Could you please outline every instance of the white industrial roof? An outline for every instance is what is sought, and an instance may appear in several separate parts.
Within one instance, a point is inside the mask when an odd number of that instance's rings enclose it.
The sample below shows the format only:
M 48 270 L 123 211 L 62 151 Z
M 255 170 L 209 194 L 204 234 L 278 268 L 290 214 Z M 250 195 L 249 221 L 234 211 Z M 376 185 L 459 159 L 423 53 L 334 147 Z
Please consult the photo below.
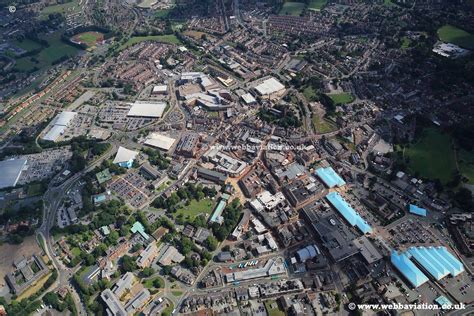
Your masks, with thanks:
M 256 102 L 256 100 L 250 93 L 246 93 L 248 94 L 245 94 L 241 96 L 243 100 L 246 104 L 250 104 Z
M 54 125 L 58 125 L 67 126 L 70 122 L 77 114 L 78 113 L 65 111 L 57 115 L 54 121 Z
M 167 106 L 165 102 L 143 103 L 145 102 L 137 101 L 133 103 L 131 108 L 127 115 L 127 116 L 144 117 L 162 117 L 163 114 Z
M 27 161 L 26 159 L 12 159 L 8 160 L 0 161 L 0 175 L 1 173 L 0 182 L 0 189 L 10 187 L 14 187 L 16 184 Z
M 49 141 L 56 141 L 60 135 L 64 133 L 66 126 L 60 125 L 53 125 L 53 127 L 44 135 L 43 139 Z
M 128 149 L 123 147 L 119 147 L 118 151 L 113 162 L 114 163 L 128 162 L 129 161 L 135 159 L 135 158 L 138 154 L 138 152 L 131 150 Z
M 276 79 L 272 77 L 268 79 L 267 79 L 260 84 L 255 87 L 256 90 L 262 95 L 268 95 L 274 93 L 283 89 L 285 89 L 285 86 Z
M 167 92 L 167 85 L 157 85 L 153 87 L 153 92 Z
M 164 150 L 168 150 L 172 147 L 176 140 L 176 139 L 163 135 L 157 133 L 153 133 L 148 136 L 148 137 L 145 142 L 145 144 L 153 147 L 159 148 Z

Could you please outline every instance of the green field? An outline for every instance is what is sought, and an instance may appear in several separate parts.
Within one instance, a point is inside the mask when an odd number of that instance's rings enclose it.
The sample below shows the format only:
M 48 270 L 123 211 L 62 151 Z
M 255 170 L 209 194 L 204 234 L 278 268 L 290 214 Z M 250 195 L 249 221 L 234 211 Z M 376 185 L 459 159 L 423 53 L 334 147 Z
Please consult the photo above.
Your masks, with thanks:
M 332 132 L 336 130 L 337 130 L 337 126 L 333 123 L 323 118 L 322 118 L 318 115 L 313 115 L 312 117 L 312 121 L 315 131 L 319 134 L 323 134 Z
M 409 171 L 413 173 L 418 172 L 421 177 L 432 179 L 439 179 L 444 185 L 451 180 L 456 170 L 456 164 L 454 151 L 452 147 L 452 137 L 448 134 L 443 133 L 434 128 L 425 128 L 417 142 L 404 149 L 404 157 L 409 159 L 408 163 Z
M 267 312 L 269 316 L 285 316 L 285 313 L 279 309 L 279 308 L 275 300 L 269 300 L 264 302 L 265 307 Z
M 71 253 L 76 257 L 80 255 L 81 254 L 81 250 L 77 247 L 75 247 L 71 249 Z
M 316 99 L 316 91 L 310 86 L 306 86 L 302 92 L 305 98 L 310 102 L 315 101 Z
M 34 196 L 39 195 L 43 193 L 43 188 L 41 184 L 39 183 L 34 183 L 36 184 L 32 184 L 28 185 L 27 190 L 27 195 L 30 196 Z
M 176 213 L 172 214 L 175 216 L 180 215 L 178 214 L 183 214 L 184 218 L 188 216 L 192 219 L 201 214 L 211 214 L 213 210 L 214 204 L 212 200 L 208 199 L 203 199 L 199 201 L 195 200 L 191 200 L 190 204 L 188 206 L 184 205 L 178 209 Z
M 18 47 L 27 51 L 31 51 L 36 49 L 40 49 L 42 46 L 36 42 L 29 39 L 22 39 L 24 40 L 20 41 L 17 40 L 13 42 L 13 45 Z
M 402 40 L 401 49 L 405 49 L 409 48 L 410 45 L 412 41 L 407 37 L 403 36 L 405 37 L 402 37 Z
M 168 16 L 171 11 L 171 9 L 160 9 L 155 11 L 154 16 L 157 18 L 164 18 Z
M 467 32 L 451 25 L 446 25 L 438 29 L 437 33 L 440 40 L 444 42 L 452 43 L 464 48 L 470 49 L 474 49 L 474 35 Z
M 165 282 L 161 277 L 155 277 L 157 278 L 149 279 L 147 280 L 143 283 L 144 287 L 149 288 L 149 289 L 154 288 L 153 282 L 157 279 L 160 279 L 162 285 L 164 286 Z
M 309 5 L 308 3 L 308 8 L 314 10 L 320 10 L 327 4 L 327 0 L 310 0 Z
M 86 32 L 84 33 L 78 34 L 73 37 L 73 40 L 76 41 L 83 43 L 90 47 L 96 45 L 97 42 L 102 40 L 104 38 L 104 34 L 99 32 Z
M 49 14 L 54 13 L 61 13 L 63 14 L 68 13 L 68 14 L 81 12 L 81 8 L 79 5 L 79 1 L 77 0 L 72 0 L 74 1 L 63 3 L 65 4 L 59 4 L 45 7 L 40 13 L 39 18 L 42 19 L 47 19 Z
M 15 70 L 23 71 L 28 72 L 32 70 L 36 67 L 41 70 L 51 67 L 53 62 L 66 55 L 70 56 L 74 56 L 78 53 L 79 49 L 69 45 L 60 40 L 61 34 L 59 33 L 54 33 L 54 34 L 43 37 L 49 42 L 49 47 L 44 48 L 37 55 L 20 58 L 16 60 Z M 30 42 L 24 45 L 32 45 Z
M 302 13 L 306 6 L 306 4 L 305 3 L 297 2 L 285 2 L 283 5 L 282 9 L 280 10 L 279 15 L 289 15 L 298 16 Z
M 474 151 L 459 150 L 457 154 L 459 168 L 462 175 L 468 178 L 469 180 L 469 184 L 474 184 Z
M 181 45 L 183 43 L 174 35 L 156 35 L 152 36 L 139 36 L 130 38 L 127 42 L 122 45 L 119 50 L 122 50 L 138 43 L 146 41 L 154 41 L 171 44 Z
M 346 93 L 344 92 L 342 93 L 328 94 L 328 95 L 333 101 L 336 105 L 343 104 L 345 104 L 353 102 L 355 98 L 349 93 Z

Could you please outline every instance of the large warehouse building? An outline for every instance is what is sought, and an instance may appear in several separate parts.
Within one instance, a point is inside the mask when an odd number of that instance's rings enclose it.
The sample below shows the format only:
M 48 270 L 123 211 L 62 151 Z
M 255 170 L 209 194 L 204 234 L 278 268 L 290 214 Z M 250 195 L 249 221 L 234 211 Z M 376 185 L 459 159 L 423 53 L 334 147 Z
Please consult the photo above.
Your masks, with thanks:
M 156 118 L 160 118 L 162 117 L 167 106 L 166 102 L 150 102 L 136 101 L 135 103 L 131 104 L 132 106 L 128 112 L 127 116 L 132 117 L 139 117 Z
M 285 86 L 276 79 L 272 77 L 270 77 L 262 82 L 256 86 L 255 85 L 255 90 L 259 96 L 265 99 L 276 99 L 282 97 L 285 92 L 286 91 Z
M 0 189 L 17 186 L 16 185 L 27 162 L 27 159 L 13 159 L 9 160 L 0 161 L 0 175 L 1 173 L 0 182 Z
M 56 142 L 60 136 L 64 133 L 66 129 L 77 114 L 78 113 L 65 111 L 57 115 L 53 120 L 48 127 L 49 131 L 41 138 L 44 140 Z
M 145 141 L 145 144 L 149 146 L 167 151 L 170 150 L 176 141 L 176 139 L 157 133 L 153 133 L 149 135 Z

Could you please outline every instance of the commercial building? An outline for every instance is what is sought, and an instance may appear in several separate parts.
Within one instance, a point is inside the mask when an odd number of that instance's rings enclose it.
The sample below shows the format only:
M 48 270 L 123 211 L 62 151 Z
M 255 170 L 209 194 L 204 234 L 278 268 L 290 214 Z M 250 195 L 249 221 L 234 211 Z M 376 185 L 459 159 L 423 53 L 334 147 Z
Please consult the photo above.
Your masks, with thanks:
M 428 216 L 427 215 L 427 210 L 425 209 L 412 204 L 409 204 L 409 212 L 412 214 L 418 215 L 424 217 Z
M 22 172 L 25 168 L 27 161 L 26 159 L 12 159 L 8 160 L 0 161 L 0 174 L 2 175 L 0 178 L 0 189 L 10 187 L 15 187 L 20 177 Z
M 41 138 L 44 140 L 51 141 L 55 142 L 64 133 L 66 129 L 77 114 L 78 113 L 64 111 L 57 115 L 49 125 L 49 131 Z
M 132 106 L 128 112 L 127 116 L 132 117 L 136 117 L 157 118 L 161 118 L 167 106 L 166 102 L 150 102 L 136 101 L 135 103 L 131 104 Z
M 309 245 L 297 251 L 296 256 L 300 262 L 304 263 L 305 262 L 314 258 L 318 255 L 320 255 L 320 251 L 318 247 L 315 245 Z
M 176 248 L 170 245 L 166 245 L 160 250 L 160 254 L 158 256 L 158 263 L 163 266 L 167 266 L 170 265 L 174 263 L 178 263 L 182 262 L 185 258 Z
M 152 242 L 142 251 L 137 259 L 137 263 L 138 267 L 142 268 L 150 266 L 155 258 L 157 257 L 158 253 L 158 249 L 155 243 L 153 242 Z
M 135 278 L 133 274 L 134 273 L 128 272 L 122 276 L 112 288 L 112 292 L 119 298 L 124 294 L 131 288 Z
M 170 150 L 176 141 L 176 139 L 157 133 L 153 133 L 149 135 L 145 141 L 145 145 L 146 145 L 166 151 Z
M 148 240 L 150 237 L 145 231 L 145 229 L 143 225 L 138 221 L 136 221 L 133 225 L 131 229 L 131 232 L 134 234 L 138 233 L 139 234 L 143 237 L 144 240 Z
M 106 305 L 107 306 L 106 311 L 108 316 L 127 316 L 128 314 L 119 300 L 110 289 L 105 289 L 101 294 L 101 298 Z
M 247 163 L 234 158 L 220 151 L 220 148 L 217 146 L 212 148 L 207 152 L 205 154 L 203 158 L 206 160 L 215 164 L 215 170 L 223 172 L 228 175 L 235 177 L 241 175 L 247 166 Z
M 225 275 L 226 282 L 230 283 L 233 282 L 237 282 L 266 277 L 270 277 L 278 275 L 285 274 L 286 272 L 284 262 L 281 258 L 273 258 L 268 260 L 264 266 L 259 268 L 253 269 L 247 269 L 240 271 L 232 272 Z
M 148 289 L 144 288 L 146 289 L 143 289 L 136 295 L 125 305 L 125 309 L 126 311 L 129 315 L 133 315 L 137 313 L 150 299 L 151 295 Z
M 427 282 L 428 278 L 423 273 L 409 258 L 406 254 L 393 251 L 391 255 L 391 262 L 397 269 L 414 287 L 418 287 Z
M 248 93 L 244 94 L 241 97 L 245 105 L 255 105 L 257 102 L 255 98 L 254 98 L 252 94 Z
M 135 159 L 138 154 L 138 152 L 130 150 L 124 147 L 120 146 L 116 155 L 113 162 L 114 164 L 118 164 L 121 167 L 127 168 L 131 168 Z
M 315 171 L 315 173 L 324 183 L 328 188 L 340 187 L 346 184 L 346 182 L 330 167 L 326 167 L 328 168 L 320 168 Z
M 223 195 L 222 193 L 221 199 L 214 210 L 209 221 L 211 223 L 218 222 L 216 223 L 222 224 L 223 222 L 222 214 L 227 204 L 227 202 L 230 196 L 228 194 L 224 193 Z
M 360 216 L 360 214 L 355 211 L 337 192 L 332 192 L 325 196 L 330 203 L 347 221 L 351 226 L 356 226 L 362 233 L 367 234 L 371 234 L 372 230 L 371 226 Z
M 168 94 L 168 89 L 167 85 L 157 85 L 153 87 L 151 94 L 154 95 L 164 95 Z
M 196 169 L 197 173 L 197 177 L 198 176 L 202 178 L 222 185 L 226 182 L 228 178 L 226 175 L 216 171 L 211 170 L 204 168 L 198 168 Z
M 196 157 L 195 156 L 197 152 L 200 140 L 200 138 L 199 134 L 195 133 L 186 133 L 180 140 L 177 145 L 175 153 L 176 152 L 177 154 L 190 158 Z
M 261 83 L 256 86 L 255 85 L 255 90 L 260 97 L 266 99 L 273 99 L 280 98 L 285 92 L 285 86 L 276 79 L 272 77 L 270 77 Z

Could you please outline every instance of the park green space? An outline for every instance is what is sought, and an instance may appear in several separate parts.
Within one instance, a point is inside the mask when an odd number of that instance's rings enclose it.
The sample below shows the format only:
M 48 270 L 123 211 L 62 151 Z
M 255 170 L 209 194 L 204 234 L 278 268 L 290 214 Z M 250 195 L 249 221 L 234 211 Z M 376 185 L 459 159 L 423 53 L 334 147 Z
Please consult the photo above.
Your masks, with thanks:
M 315 113 L 312 117 L 312 121 L 315 131 L 319 134 L 323 134 L 332 132 L 337 130 L 337 126 L 333 123 L 323 118 L 316 114 Z
M 452 43 L 461 47 L 469 49 L 474 49 L 474 35 L 467 32 L 466 31 L 451 25 L 445 25 L 438 29 L 437 33 L 440 40 L 444 42 Z
M 26 72 L 30 71 L 36 66 L 40 71 L 51 67 L 53 62 L 64 56 L 73 56 L 78 53 L 79 49 L 65 43 L 61 39 L 61 34 L 57 32 L 42 37 L 49 42 L 49 47 L 45 47 L 37 54 L 33 56 L 28 56 L 16 59 L 15 69 Z M 36 59 L 39 63 L 35 63 L 32 58 Z M 31 46 L 31 43 L 26 43 L 25 45 Z
M 183 292 L 179 290 L 175 290 L 170 292 L 174 295 L 172 296 L 179 297 L 183 294 Z
M 265 307 L 267 312 L 269 316 L 284 316 L 285 314 L 284 312 L 279 309 L 277 304 L 275 300 L 269 300 L 264 302 Z
M 415 173 L 417 172 L 421 177 L 432 179 L 439 179 L 444 185 L 451 180 L 456 170 L 456 159 L 452 144 L 452 137 L 448 134 L 440 131 L 434 128 L 425 128 L 419 138 L 414 143 L 409 146 L 404 148 L 403 152 L 403 156 L 408 159 L 408 168 L 410 172 Z
M 171 11 L 171 9 L 159 9 L 155 11 L 154 16 L 157 18 L 164 18 L 168 16 Z
M 405 37 L 402 37 L 402 40 L 401 49 L 405 49 L 409 48 L 410 44 L 411 44 L 411 40 L 407 37 L 403 36 Z
M 306 6 L 306 4 L 301 2 L 285 2 L 283 5 L 282 9 L 280 10 L 279 15 L 289 15 L 298 16 L 302 13 Z
M 29 39 L 24 39 L 21 41 L 17 40 L 13 42 L 13 45 L 27 51 L 31 51 L 36 49 L 40 49 L 42 46 L 36 42 Z
M 161 277 L 157 277 L 155 278 L 149 279 L 144 282 L 143 283 L 144 287 L 151 289 L 151 288 L 155 288 L 153 284 L 153 282 L 157 279 L 159 279 L 161 284 L 164 286 L 165 282 Z
M 309 9 L 316 10 L 320 10 L 327 4 L 327 0 L 310 0 L 308 6 Z
M 189 205 L 184 205 L 179 208 L 174 214 L 175 217 L 181 214 L 186 218 L 189 216 L 192 219 L 201 214 L 211 214 L 214 208 L 214 204 L 212 200 L 207 198 L 198 201 L 194 199 L 190 201 Z
M 334 104 L 336 104 L 337 105 L 350 103 L 354 101 L 354 97 L 349 93 L 342 92 L 344 93 L 338 93 L 328 94 L 329 97 L 333 100 Z
M 39 17 L 41 19 L 47 19 L 49 14 L 56 13 L 63 13 L 61 14 L 69 13 L 67 14 L 77 13 L 81 12 L 81 8 L 79 5 L 79 1 L 77 0 L 72 0 L 74 1 L 64 3 L 62 4 L 58 4 L 50 6 L 46 6 L 45 8 L 41 10 Z
M 302 92 L 304 96 L 306 99 L 307 100 L 311 102 L 316 100 L 316 92 L 314 88 L 308 85 L 307 87 L 306 85 Z
M 182 44 L 180 40 L 173 34 L 171 35 L 160 35 L 144 36 L 140 36 L 132 37 L 125 43 L 120 47 L 120 50 L 122 50 L 138 43 L 146 41 L 155 41 L 164 43 L 173 44 L 179 45 Z
M 100 40 L 103 38 L 104 34 L 99 32 L 86 32 L 76 35 L 75 37 L 88 46 L 94 46 L 98 40 Z
M 35 196 L 39 195 L 43 193 L 43 188 L 41 184 L 42 183 L 32 183 L 34 184 L 29 184 L 27 188 L 27 195 L 30 196 Z
M 71 253 L 76 257 L 80 255 L 81 254 L 81 250 L 77 247 L 75 247 L 71 249 Z

